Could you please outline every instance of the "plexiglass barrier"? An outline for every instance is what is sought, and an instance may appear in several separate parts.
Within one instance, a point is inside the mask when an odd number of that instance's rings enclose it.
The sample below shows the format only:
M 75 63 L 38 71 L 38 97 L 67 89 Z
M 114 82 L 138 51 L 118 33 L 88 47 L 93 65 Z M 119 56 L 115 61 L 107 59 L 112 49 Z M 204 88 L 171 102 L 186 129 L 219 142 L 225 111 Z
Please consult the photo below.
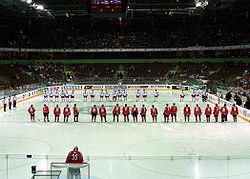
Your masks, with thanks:
M 250 156 L 151 156 L 85 156 L 85 159 L 90 165 L 81 165 L 74 167 L 80 170 L 80 179 L 136 179 L 140 178 L 147 179 L 175 179 L 186 178 L 190 179 L 211 178 L 234 179 L 246 179 L 250 178 L 250 169 L 249 165 L 250 161 Z M 41 156 L 34 155 L 30 156 L 22 155 L 1 155 L 0 170 L 0 179 L 24 179 L 28 178 L 43 179 L 54 179 L 56 178 L 63 179 L 67 178 L 70 166 L 64 163 L 66 156 L 55 156 L 47 155 Z M 32 173 L 32 166 L 36 166 L 36 173 Z

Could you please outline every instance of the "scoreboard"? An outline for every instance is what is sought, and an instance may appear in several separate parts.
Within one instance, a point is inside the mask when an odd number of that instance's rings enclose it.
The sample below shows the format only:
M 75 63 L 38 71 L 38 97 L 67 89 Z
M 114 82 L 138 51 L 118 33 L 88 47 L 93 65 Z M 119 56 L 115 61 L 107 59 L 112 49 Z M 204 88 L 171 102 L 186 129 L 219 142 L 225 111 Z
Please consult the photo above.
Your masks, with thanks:
M 126 11 L 127 1 L 125 0 L 91 0 L 90 9 L 92 17 L 93 16 L 113 17 L 117 16 L 122 16 L 123 13 L 124 15 Z

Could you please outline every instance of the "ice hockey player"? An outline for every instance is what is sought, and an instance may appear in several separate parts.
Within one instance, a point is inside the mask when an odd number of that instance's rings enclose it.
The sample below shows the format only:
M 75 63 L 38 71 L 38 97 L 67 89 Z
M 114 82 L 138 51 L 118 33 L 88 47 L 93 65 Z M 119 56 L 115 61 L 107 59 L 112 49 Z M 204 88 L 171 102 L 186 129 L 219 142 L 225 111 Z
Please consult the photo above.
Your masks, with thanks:
M 135 104 L 132 109 L 133 122 L 138 122 L 138 109 Z
M 208 103 L 207 106 L 205 109 L 205 113 L 207 122 L 210 122 L 210 117 L 212 113 L 212 109 L 209 105 Z
M 159 94 L 160 96 L 159 91 L 156 90 L 158 89 L 155 89 L 154 96 L 154 102 L 158 102 Z
M 199 107 L 197 103 L 196 106 L 194 108 L 195 121 L 198 122 L 198 118 L 199 118 L 199 122 L 201 122 L 201 116 L 202 112 L 200 107 Z
M 231 109 L 231 114 L 233 117 L 233 121 L 236 122 L 237 122 L 237 116 L 239 112 L 238 113 L 238 108 L 234 103 Z
M 86 89 L 83 93 L 83 102 L 87 102 L 88 95 L 88 91 Z
M 71 113 L 70 110 L 68 103 L 65 108 L 64 106 L 63 115 L 64 113 L 64 122 L 68 122 L 68 119 Z
M 167 122 L 169 122 L 169 117 L 171 113 L 171 109 L 167 103 L 163 113 L 164 119 L 165 124 Z
M 144 88 L 142 92 L 143 101 L 146 102 L 147 100 L 147 92 Z
M 34 105 L 31 105 L 28 110 L 29 114 L 30 114 L 30 118 L 31 122 L 35 122 L 35 111 L 36 111 L 34 107 L 32 106 Z
M 79 122 L 79 112 L 77 108 L 77 106 L 78 105 L 74 104 L 73 111 L 74 118 L 74 122 Z
M 90 95 L 91 99 L 91 102 L 94 102 L 95 95 L 95 91 L 93 89 Z
M 115 122 L 115 117 L 118 123 L 119 121 L 120 107 L 118 103 L 114 108 L 113 111 L 113 122 Z
M 147 110 L 144 104 L 143 103 L 141 110 L 140 115 L 141 113 L 142 122 L 146 122 L 146 114 Z
M 99 113 L 101 118 L 101 122 L 103 122 L 103 118 L 105 122 L 107 122 L 106 117 L 106 109 L 103 104 L 102 105 L 99 109 Z
M 219 104 L 215 104 L 215 106 L 213 112 L 215 120 L 215 122 L 218 122 L 218 118 L 220 110 L 219 106 L 217 105 Z
M 171 107 L 171 119 L 173 123 L 173 121 L 177 122 L 177 113 L 178 109 L 176 105 L 175 104 L 174 102 L 173 105 Z
M 57 104 L 55 108 L 54 108 L 55 122 L 59 122 L 59 118 L 61 113 L 61 110 L 59 106 Z
M 44 103 L 43 112 L 44 118 L 44 122 L 50 122 L 49 121 L 49 107 L 45 104 Z M 47 118 L 47 121 L 46 120 Z
M 92 122 L 96 122 L 96 117 L 98 113 L 98 109 L 97 109 L 96 105 L 93 105 L 92 110 L 91 108 L 91 113 L 92 117 L 91 120 Z
M 152 120 L 153 122 L 157 122 L 157 118 L 158 112 L 157 108 L 153 105 L 152 104 L 151 112 Z
M 188 105 L 187 103 L 185 107 L 184 108 L 184 112 L 183 110 L 185 122 L 189 122 L 190 119 L 191 109 Z
M 221 110 L 221 122 L 226 122 L 227 120 L 228 110 L 226 106 L 226 104 L 223 104 L 225 105 L 221 108 L 220 112 Z
M 123 112 L 124 118 L 124 122 L 129 122 L 129 118 L 130 110 L 128 106 L 127 105 L 126 103 L 122 110 Z

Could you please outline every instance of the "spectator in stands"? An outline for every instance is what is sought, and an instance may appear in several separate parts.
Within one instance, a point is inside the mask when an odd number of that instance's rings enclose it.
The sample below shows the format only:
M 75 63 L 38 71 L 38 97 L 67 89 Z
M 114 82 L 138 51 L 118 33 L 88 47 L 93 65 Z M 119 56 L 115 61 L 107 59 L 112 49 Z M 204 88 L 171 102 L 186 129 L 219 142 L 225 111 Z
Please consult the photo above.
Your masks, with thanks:
M 242 104 L 242 100 L 238 94 L 236 93 L 234 97 L 234 101 L 235 101 L 237 105 L 241 106 Z
M 246 109 L 250 109 L 250 98 L 247 98 L 247 100 L 244 105 L 244 106 Z
M 229 92 L 228 92 L 225 97 L 226 100 L 229 101 L 230 101 L 231 97 L 232 99 L 232 94 Z

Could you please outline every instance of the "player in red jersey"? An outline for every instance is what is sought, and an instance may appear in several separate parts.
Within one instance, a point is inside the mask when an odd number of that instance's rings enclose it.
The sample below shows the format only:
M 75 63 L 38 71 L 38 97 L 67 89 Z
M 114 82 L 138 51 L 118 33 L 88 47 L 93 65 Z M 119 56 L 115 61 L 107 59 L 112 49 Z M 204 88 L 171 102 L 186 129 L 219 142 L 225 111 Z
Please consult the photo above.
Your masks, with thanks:
M 67 104 L 63 111 L 64 117 L 64 122 L 68 122 L 69 115 L 71 114 L 70 109 L 68 104 Z
M 158 112 L 157 108 L 153 105 L 152 104 L 151 113 L 151 114 L 153 122 L 157 122 L 157 116 Z
M 135 104 L 132 109 L 133 122 L 138 122 L 138 116 L 137 118 L 138 114 L 138 109 Z
M 185 120 L 185 122 L 189 122 L 190 119 L 191 109 L 188 105 L 187 103 L 186 106 L 185 106 L 183 111 Z
M 49 107 L 45 104 L 44 103 L 43 112 L 44 118 L 44 122 L 46 122 L 46 118 L 48 123 L 49 121 Z
M 172 123 L 175 118 L 175 122 L 177 122 L 177 113 L 178 109 L 176 105 L 175 104 L 174 102 L 172 107 L 171 105 L 171 113 Z
M 61 110 L 57 104 L 55 108 L 54 108 L 55 122 L 59 122 L 59 117 L 61 113 Z
M 147 110 L 144 104 L 143 103 L 141 110 L 140 115 L 141 113 L 142 122 L 146 122 L 146 114 Z
M 215 118 L 215 122 L 218 122 L 218 117 L 220 110 L 219 106 L 217 105 L 219 104 L 215 104 L 215 106 L 213 112 Z
M 85 163 L 83 157 L 82 153 L 78 151 L 78 147 L 76 147 L 78 146 L 74 147 L 73 151 L 70 151 L 66 159 L 66 163 L 69 164 L 73 164 L 71 165 L 77 164 L 88 164 L 86 163 Z M 80 168 L 71 167 L 69 166 L 68 170 L 68 174 L 67 178 L 72 179 L 75 177 L 76 179 L 80 179 L 81 177 Z
M 205 109 L 205 113 L 207 122 L 210 122 L 210 117 L 212 113 L 212 109 L 209 105 L 208 103 L 207 106 Z
M 33 106 L 34 105 L 31 105 L 28 110 L 28 111 L 30 115 L 31 122 L 35 122 L 35 111 L 36 111 Z
M 226 104 L 224 104 L 224 105 L 221 109 L 221 122 L 226 122 L 227 120 L 228 109 L 226 108 Z
M 78 151 L 78 147 L 76 147 L 78 146 L 74 147 L 73 151 L 70 151 L 66 159 L 66 163 L 75 164 L 73 163 L 77 164 L 78 162 L 78 164 L 83 163 L 84 159 L 83 161 L 83 154 L 82 156 L 81 152 Z
M 194 109 L 195 121 L 198 122 L 198 118 L 199 118 L 199 122 L 201 122 L 201 115 L 202 113 L 201 109 L 198 105 L 197 103 L 196 106 Z
M 171 109 L 167 103 L 163 113 L 164 117 L 164 121 L 166 124 L 166 121 L 169 122 L 169 116 L 171 113 Z
M 115 118 L 117 118 L 117 122 L 119 122 L 119 118 L 120 110 L 119 104 L 118 104 L 114 107 L 113 112 L 113 122 L 115 122 Z
M 96 105 L 93 105 L 92 109 L 91 110 L 92 119 L 91 120 L 92 122 L 96 122 L 96 117 L 98 113 L 98 109 L 97 109 Z
M 106 109 L 103 104 L 102 105 L 99 109 L 99 113 L 101 118 L 101 121 L 102 123 L 104 118 L 105 122 L 107 122 L 106 117 Z
M 124 122 L 129 122 L 129 118 L 130 110 L 128 106 L 127 105 L 126 103 L 122 110 L 123 112 L 124 118 Z
M 74 118 L 74 122 L 79 122 L 78 116 L 79 118 L 79 112 L 77 108 L 77 106 L 78 105 L 74 104 L 73 111 Z
M 233 121 L 236 122 L 237 122 L 237 116 L 239 112 L 238 113 L 238 108 L 234 103 L 231 110 L 231 114 L 233 117 Z

